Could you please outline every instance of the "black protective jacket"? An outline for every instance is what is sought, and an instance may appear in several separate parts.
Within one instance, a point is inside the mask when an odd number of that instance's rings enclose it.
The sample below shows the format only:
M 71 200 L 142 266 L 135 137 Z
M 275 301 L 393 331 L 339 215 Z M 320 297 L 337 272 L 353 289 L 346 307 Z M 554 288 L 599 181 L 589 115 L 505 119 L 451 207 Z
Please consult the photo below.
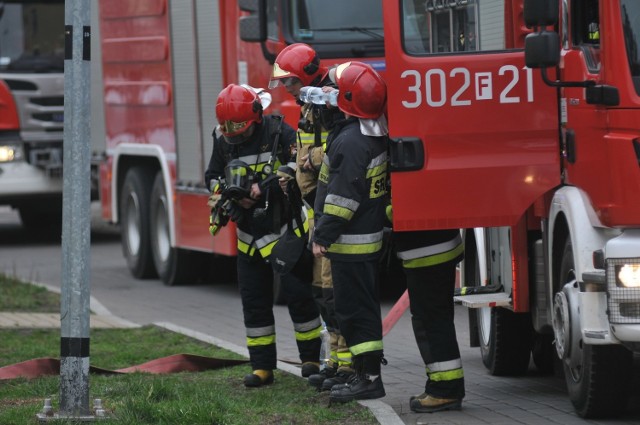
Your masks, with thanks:
M 238 251 L 253 256 L 258 249 L 264 259 L 270 255 L 273 246 L 280 236 L 286 223 L 285 208 L 285 200 L 282 190 L 278 187 L 277 178 L 269 187 L 264 189 L 261 198 L 252 209 L 244 210 L 241 219 L 237 221 Z M 263 122 L 258 124 L 252 137 L 247 141 L 238 145 L 227 144 L 217 126 L 213 131 L 213 149 L 205 175 L 205 182 L 208 188 L 212 179 L 222 179 L 224 175 L 224 168 L 232 159 L 239 159 L 251 167 L 257 175 L 257 181 L 264 180 L 267 176 L 262 170 L 267 165 L 272 155 L 275 139 L 278 133 L 278 120 L 282 118 L 267 115 L 263 117 Z M 287 164 L 294 167 L 296 146 L 296 132 L 286 123 L 282 122 L 278 142 L 272 164 L 273 173 L 277 170 L 280 165 Z M 258 214 L 254 213 L 256 209 L 262 209 Z
M 327 142 L 327 150 L 320 173 L 315 206 L 316 221 L 313 241 L 328 248 L 327 257 L 343 261 L 362 261 L 378 258 L 382 249 L 383 233 L 385 218 L 387 167 L 387 137 L 375 137 L 362 135 L 358 118 L 350 118 L 337 124 L 329 135 Z

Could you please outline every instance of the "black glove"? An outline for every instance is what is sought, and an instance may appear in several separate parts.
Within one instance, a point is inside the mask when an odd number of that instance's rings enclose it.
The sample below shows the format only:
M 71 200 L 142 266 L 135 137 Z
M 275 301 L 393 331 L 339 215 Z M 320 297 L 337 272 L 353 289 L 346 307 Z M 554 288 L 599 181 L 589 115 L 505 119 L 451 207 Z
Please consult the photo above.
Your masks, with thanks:
M 241 222 L 244 217 L 244 208 L 235 202 L 228 202 L 226 206 L 225 206 L 227 214 L 232 221 L 237 223 Z
M 261 192 L 262 193 L 266 193 L 268 189 L 278 187 L 278 181 L 280 177 L 276 174 L 273 174 L 258 182 L 258 186 Z

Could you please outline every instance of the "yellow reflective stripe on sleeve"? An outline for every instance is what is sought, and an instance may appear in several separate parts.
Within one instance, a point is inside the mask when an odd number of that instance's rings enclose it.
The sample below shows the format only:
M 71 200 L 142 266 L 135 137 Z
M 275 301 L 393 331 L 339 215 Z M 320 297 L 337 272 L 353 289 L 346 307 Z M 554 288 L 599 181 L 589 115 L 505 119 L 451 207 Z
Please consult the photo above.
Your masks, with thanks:
M 413 268 L 426 267 L 445 263 L 454 259 L 460 255 L 464 252 L 464 245 L 460 244 L 454 249 L 448 252 L 427 257 L 424 257 L 411 260 L 403 260 L 403 268 Z
M 370 178 L 385 173 L 387 169 L 387 164 L 386 162 L 382 164 L 367 170 L 366 175 L 367 178 Z
M 323 211 L 326 214 L 331 215 L 343 218 L 347 220 L 351 220 L 355 212 L 350 210 L 350 209 L 338 206 L 337 205 L 325 204 Z
M 317 328 L 309 331 L 304 332 L 300 332 L 296 331 L 295 333 L 295 337 L 296 341 L 307 341 L 319 338 L 322 328 L 323 327 L 319 326 Z
M 318 178 L 319 181 L 323 183 L 328 184 L 329 176 L 329 164 L 325 162 L 324 161 L 322 165 L 321 166 Z M 328 158 L 328 155 L 325 155 L 325 159 Z
M 370 341 L 358 344 L 354 346 L 349 347 L 351 353 L 355 356 L 363 354 L 369 352 L 381 350 L 383 349 L 383 343 L 381 339 L 376 341 Z
M 460 379 L 464 377 L 464 373 L 462 368 L 456 369 L 447 371 L 439 372 L 427 372 L 429 380 L 436 382 L 449 381 Z
M 247 337 L 247 346 L 250 347 L 263 346 L 275 344 L 276 340 L 276 335 L 274 334 L 272 335 L 265 336 L 259 337 Z

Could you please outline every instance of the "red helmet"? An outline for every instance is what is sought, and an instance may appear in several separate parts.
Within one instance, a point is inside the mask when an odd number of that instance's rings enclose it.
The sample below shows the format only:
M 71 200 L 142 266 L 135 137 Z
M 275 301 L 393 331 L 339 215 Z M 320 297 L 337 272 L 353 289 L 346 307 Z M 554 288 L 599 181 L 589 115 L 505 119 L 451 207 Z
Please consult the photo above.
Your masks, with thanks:
M 272 89 L 278 86 L 278 84 L 288 78 L 294 77 L 300 80 L 303 86 L 313 85 L 313 82 L 316 78 L 321 77 L 327 72 L 327 68 L 320 65 L 320 62 L 314 49 L 308 45 L 303 43 L 296 43 L 286 47 L 278 54 L 273 67 L 269 88 Z
M 371 119 L 375 119 L 381 116 L 384 112 L 386 104 L 386 85 L 379 74 L 369 65 L 361 62 L 353 61 L 339 65 L 335 71 L 336 82 L 339 89 L 337 104 L 339 109 L 345 113 L 360 118 Z
M 262 108 L 259 96 L 256 92 L 248 88 L 235 84 L 231 84 L 222 90 L 218 96 L 216 106 L 216 114 L 221 132 L 229 143 L 239 143 L 245 140 L 233 138 L 238 136 L 246 132 L 250 128 L 253 123 L 262 121 Z

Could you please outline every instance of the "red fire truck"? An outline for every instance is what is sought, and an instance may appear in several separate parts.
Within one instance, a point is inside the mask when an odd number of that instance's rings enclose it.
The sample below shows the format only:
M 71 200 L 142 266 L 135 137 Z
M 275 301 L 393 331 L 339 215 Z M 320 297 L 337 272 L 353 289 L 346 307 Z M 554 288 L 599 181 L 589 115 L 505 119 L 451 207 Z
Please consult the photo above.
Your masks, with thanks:
M 103 218 L 121 225 L 123 251 L 133 275 L 140 278 L 158 275 L 164 283 L 171 285 L 195 280 L 204 274 L 206 265 L 213 263 L 212 253 L 222 259 L 236 255 L 234 227 L 229 225 L 213 238 L 208 232 L 207 189 L 203 177 L 212 149 L 211 133 L 216 123 L 214 113 L 217 94 L 228 83 L 246 83 L 254 87 L 267 87 L 274 58 L 288 43 L 305 42 L 314 47 L 323 61 L 330 65 L 355 57 L 370 62 L 379 69 L 384 66 L 384 48 L 381 4 L 362 0 L 349 1 L 239 0 L 220 1 L 204 0 L 105 0 L 99 2 L 99 26 L 93 24 L 93 38 L 101 41 L 91 56 L 93 61 L 103 65 L 94 72 L 93 111 L 104 109 L 92 121 L 93 128 L 105 130 L 92 136 L 105 154 L 97 161 Z M 291 125 L 297 129 L 299 108 L 283 89 L 276 89 L 269 112 L 284 114 Z
M 19 1 L 9 0 L 0 2 L 0 205 L 9 205 L 18 210 L 23 224 L 31 228 L 45 229 L 52 226 L 59 228 L 61 222 L 63 113 L 64 0 L 40 1 Z
M 563 371 L 569 395 L 578 414 L 586 418 L 623 412 L 630 394 L 633 353 L 640 352 L 640 48 L 640 2 L 629 0 L 406 0 L 383 3 L 390 122 L 394 229 L 398 231 L 449 228 L 463 229 L 466 256 L 462 269 L 462 282 L 471 294 L 458 298 L 471 309 L 472 345 L 480 346 L 483 362 L 494 376 L 527 372 L 531 356 L 538 369 L 549 370 L 556 366 Z

